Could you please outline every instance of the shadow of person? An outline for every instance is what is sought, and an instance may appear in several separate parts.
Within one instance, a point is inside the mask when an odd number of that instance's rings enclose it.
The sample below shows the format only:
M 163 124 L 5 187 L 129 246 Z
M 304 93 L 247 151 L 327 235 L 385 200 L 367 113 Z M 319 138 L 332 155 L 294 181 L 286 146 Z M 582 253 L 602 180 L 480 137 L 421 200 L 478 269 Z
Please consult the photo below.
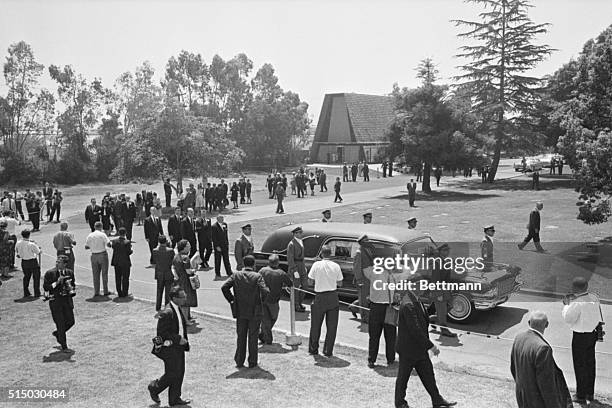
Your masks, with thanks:
M 373 369 L 374 372 L 383 377 L 397 377 L 398 368 L 398 364 L 396 363 L 390 366 L 388 365 L 375 365 Z
M 293 349 L 291 348 L 285 348 L 279 343 L 274 343 L 270 344 L 265 344 L 260 347 L 259 350 L 260 353 L 281 354 L 289 353 L 293 351 Z
M 202 330 L 202 328 L 198 326 L 197 327 L 197 322 L 196 324 L 189 326 L 187 326 L 187 333 L 190 334 L 196 334 L 201 332 Z
M 38 297 L 31 296 L 27 296 L 29 297 L 26 297 L 15 299 L 14 300 L 15 303 L 27 303 L 35 301 L 39 299 Z
M 265 380 L 270 380 L 272 381 L 276 379 L 274 375 L 268 371 L 258 366 L 253 368 L 243 368 L 227 376 L 226 375 L 226 379 L 236 379 L 240 378 L 242 379 Z
M 71 358 L 75 354 L 75 350 L 68 349 L 66 352 L 59 350 L 53 352 L 46 356 L 43 356 L 43 363 L 54 362 L 64 362 L 64 361 L 73 363 L 76 361 Z
M 228 279 L 230 277 L 226 276 L 215 276 L 214 281 L 224 281 Z
M 113 302 L 118 303 L 128 303 L 133 301 L 134 300 L 133 296 L 127 296 L 125 297 L 116 297 L 112 299 Z
M 95 297 L 91 297 L 84 300 L 87 302 L 94 302 L 92 303 L 106 302 L 111 301 L 111 298 L 107 296 L 93 296 Z
M 350 366 L 350 362 L 346 360 L 340 358 L 336 356 L 329 357 L 325 357 L 317 354 L 313 356 L 315 361 L 315 365 L 324 368 L 344 368 Z

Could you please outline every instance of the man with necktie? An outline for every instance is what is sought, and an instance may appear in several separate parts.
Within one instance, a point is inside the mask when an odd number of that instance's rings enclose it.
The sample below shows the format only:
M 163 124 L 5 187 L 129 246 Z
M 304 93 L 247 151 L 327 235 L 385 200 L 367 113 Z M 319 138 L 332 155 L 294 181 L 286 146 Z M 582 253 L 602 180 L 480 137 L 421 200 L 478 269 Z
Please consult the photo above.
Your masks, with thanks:
M 158 246 L 158 240 L 159 236 L 164 234 L 162 224 L 160 219 L 156 216 L 156 212 L 155 207 L 150 207 L 150 215 L 145 219 L 144 226 L 144 230 L 145 238 L 148 244 L 151 253 L 150 260 L 151 266 L 155 265 L 155 260 L 153 256 L 153 250 Z
M 190 258 L 195 254 L 197 250 L 196 233 L 196 220 L 194 215 L 194 211 L 192 208 L 188 208 L 186 217 L 183 218 L 180 224 L 180 231 L 182 239 L 186 239 L 190 244 L 190 252 L 189 254 Z

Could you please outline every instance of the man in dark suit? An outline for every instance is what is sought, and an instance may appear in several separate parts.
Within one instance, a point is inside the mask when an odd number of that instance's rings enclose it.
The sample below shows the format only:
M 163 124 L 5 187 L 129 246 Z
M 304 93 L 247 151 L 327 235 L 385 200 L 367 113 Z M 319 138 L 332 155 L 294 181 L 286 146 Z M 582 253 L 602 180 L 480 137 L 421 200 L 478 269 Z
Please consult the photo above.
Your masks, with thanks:
M 326 180 L 327 176 L 324 170 L 322 168 L 319 177 L 320 192 L 327 192 Z
M 211 187 L 211 183 L 207 183 L 207 187 L 206 187 L 204 195 L 205 199 L 205 205 L 206 211 L 212 212 L 213 210 L 214 193 L 214 189 Z
M 251 230 L 252 232 L 251 224 L 247 224 L 242 227 L 242 234 L 235 242 L 235 249 L 234 253 L 237 264 L 236 269 L 241 270 L 244 266 L 243 260 L 246 255 L 252 255 L 254 250 L 254 246 L 252 241 Z
M 126 230 L 126 235 L 127 239 L 131 241 L 132 237 L 133 223 L 136 216 L 136 208 L 135 203 L 131 200 L 130 196 L 125 196 L 125 205 L 123 208 L 123 213 L 121 216 L 124 226 Z
M 129 280 L 131 264 L 130 255 L 133 253 L 130 240 L 126 238 L 126 227 L 120 227 L 118 231 L 119 233 L 119 237 L 111 241 L 110 245 L 113 250 L 111 265 L 114 266 L 115 272 L 115 280 L 118 297 L 127 297 L 129 292 Z
M 410 207 L 414 207 L 415 200 L 416 198 L 417 184 L 412 178 L 409 183 L 407 185 L 408 192 L 409 204 Z
M 167 228 L 171 243 L 172 248 L 175 248 L 177 243 L 182 239 L 180 228 L 180 225 L 182 220 L 181 211 L 181 207 L 176 207 L 173 215 L 169 217 L 168 221 Z
M 259 338 L 264 344 L 272 344 L 273 339 L 272 330 L 278 317 L 279 311 L 279 302 L 283 287 L 291 287 L 293 284 L 292 280 L 288 274 L 279 268 L 279 255 L 273 254 L 268 257 L 268 266 L 262 268 L 259 272 L 270 292 L 263 303 L 263 313 Z
M 100 215 L 102 210 L 100 206 L 96 204 L 96 199 L 92 197 L 90 205 L 88 205 L 85 212 L 85 216 L 86 222 L 88 222 L 91 228 L 91 232 L 95 232 L 95 223 L 100 221 Z
M 197 250 L 196 232 L 196 219 L 194 215 L 194 210 L 191 208 L 187 208 L 187 215 L 181 220 L 180 227 L 180 232 L 182 239 L 186 239 L 190 244 L 190 252 L 189 254 L 190 258 L 195 254 Z
M 200 257 L 202 260 L 201 266 L 204 268 L 209 268 L 208 262 L 212 254 L 213 245 L 212 244 L 212 227 L 211 220 L 207 218 L 203 217 L 199 217 L 196 221 L 196 230 L 198 243 L 199 247 L 198 248 Z
M 224 221 L 224 217 L 221 215 L 217 215 L 217 220 L 212 227 L 212 238 L 214 250 L 215 270 L 216 277 L 222 276 L 220 274 L 221 262 L 223 262 L 227 276 L 231 276 L 232 274 L 231 265 L 229 259 L 229 246 L 227 225 Z
M 530 328 L 526 331 L 517 335 L 514 341 L 511 353 L 511 372 L 516 384 L 516 400 L 519 408 L 541 407 L 552 408 L 564 408 L 573 407 L 571 397 L 563 373 L 555 362 L 551 346 L 543 336 L 544 331 L 548 325 L 548 320 L 546 314 L 542 312 L 532 312 L 529 321 Z
M 172 270 L 172 264 L 175 254 L 174 249 L 167 247 L 167 238 L 163 235 L 158 238 L 159 246 L 153 250 L 152 255 L 155 261 L 155 278 L 157 282 L 156 301 L 156 310 L 158 313 L 161 309 L 162 296 L 165 291 L 165 302 L 166 306 L 170 302 L 169 293 L 175 279 Z
M 48 218 L 51 213 L 53 198 L 54 191 L 49 182 L 45 182 L 45 187 L 43 187 L 43 191 L 42 192 L 45 200 L 46 206 L 46 215 Z
M 225 282 L 221 288 L 224 296 L 232 306 L 233 315 L 236 319 L 237 337 L 237 346 L 234 358 L 237 368 L 242 368 L 246 359 L 247 341 L 248 340 L 249 357 L 248 358 L 249 368 L 257 367 L 258 361 L 258 337 L 262 314 L 262 301 L 264 301 L 269 293 L 269 289 L 266 285 L 262 276 L 253 270 L 255 263 L 254 257 L 250 255 L 244 258 L 245 267 L 243 270 L 237 271 Z
M 144 230 L 145 238 L 148 244 L 151 253 L 150 260 L 151 265 L 155 265 L 155 261 L 153 257 L 153 250 L 158 246 L 158 240 L 159 236 L 164 234 L 162 225 L 161 220 L 156 215 L 156 211 L 155 207 L 150 207 L 150 215 L 145 219 L 144 224 Z
M 190 404 L 191 400 L 181 400 L 181 391 L 185 370 L 185 352 L 190 350 L 186 327 L 187 327 L 185 318 L 181 312 L 180 307 L 186 302 L 186 295 L 183 289 L 178 286 L 173 286 L 170 292 L 170 300 L 169 307 L 165 308 L 159 315 L 157 327 L 157 335 L 163 343 L 158 352 L 155 352 L 155 346 L 153 353 L 164 361 L 164 374 L 158 379 L 152 381 L 148 386 L 149 393 L 152 400 L 157 403 L 160 403 L 159 394 L 168 388 L 168 398 L 170 407 Z
M 423 293 L 419 286 L 419 275 L 411 275 L 410 282 L 416 290 L 405 292 L 402 298 L 399 312 L 398 333 L 396 347 L 399 357 L 399 367 L 395 387 L 395 408 L 409 408 L 405 399 L 407 384 L 414 367 L 423 385 L 431 397 L 433 407 L 438 408 L 454 406 L 456 402 L 448 402 L 441 396 L 437 387 L 431 360 L 428 354 L 429 349 L 435 355 L 439 355 L 439 349 L 430 341 L 428 332 L 429 322 L 424 306 L 417 298 Z
M 539 234 L 540 230 L 540 212 L 543 208 L 543 202 L 537 202 L 535 208 L 530 213 L 528 225 L 527 224 L 528 233 L 527 237 L 522 242 L 518 244 L 518 248 L 522 250 L 527 244 L 532 238 L 538 252 L 545 252 L 540 243 L 540 238 Z
M 170 182 L 170 178 L 167 178 L 164 184 L 165 201 L 166 207 L 171 207 L 171 206 L 172 186 Z
M 293 238 L 289 243 L 287 247 L 288 274 L 292 277 L 295 287 L 300 288 L 306 288 L 308 284 L 308 277 L 304 261 L 305 254 L 303 240 L 302 242 L 303 232 L 302 228 L 299 226 L 292 230 Z M 295 311 L 300 312 L 305 312 L 306 310 L 302 303 L 304 298 L 304 292 L 298 291 L 296 294 Z
M 70 352 L 67 346 L 66 337 L 66 333 L 75 323 L 73 308 L 74 308 L 72 296 L 66 289 L 66 285 L 70 283 L 74 285 L 75 281 L 73 271 L 66 268 L 66 264 L 68 257 L 64 255 L 59 255 L 56 261 L 56 267 L 47 271 L 45 274 L 43 284 L 43 290 L 49 294 L 49 305 L 53 320 L 56 326 L 56 330 L 51 333 L 60 345 L 63 352 Z

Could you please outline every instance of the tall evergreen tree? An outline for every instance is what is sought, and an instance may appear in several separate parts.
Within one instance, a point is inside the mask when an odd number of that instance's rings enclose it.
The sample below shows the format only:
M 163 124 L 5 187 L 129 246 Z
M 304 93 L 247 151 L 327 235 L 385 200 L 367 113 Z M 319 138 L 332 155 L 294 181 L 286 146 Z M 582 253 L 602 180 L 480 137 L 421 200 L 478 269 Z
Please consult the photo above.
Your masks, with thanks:
M 457 56 L 471 61 L 461 67 L 464 73 L 455 78 L 471 90 L 474 101 L 473 109 L 479 113 L 483 119 L 484 130 L 493 135 L 495 140 L 494 154 L 488 181 L 494 181 L 502 150 L 510 146 L 513 138 L 519 137 L 522 122 L 518 119 L 521 114 L 528 114 L 533 108 L 538 96 L 538 90 L 541 86 L 541 79 L 526 75 L 526 72 L 533 68 L 553 51 L 549 46 L 533 44 L 538 35 L 546 33 L 548 24 L 536 24 L 528 17 L 528 10 L 531 6 L 529 0 L 464 0 L 484 7 L 485 11 L 479 14 L 480 21 L 453 20 L 456 26 L 465 27 L 466 31 L 459 34 L 459 38 L 471 41 L 468 45 L 460 47 L 461 52 Z

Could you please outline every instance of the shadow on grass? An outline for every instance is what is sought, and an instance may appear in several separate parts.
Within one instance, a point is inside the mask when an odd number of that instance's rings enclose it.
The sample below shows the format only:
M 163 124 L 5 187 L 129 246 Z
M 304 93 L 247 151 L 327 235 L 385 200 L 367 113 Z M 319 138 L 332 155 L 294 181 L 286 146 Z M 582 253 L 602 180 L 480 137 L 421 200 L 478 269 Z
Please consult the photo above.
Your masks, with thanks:
M 258 366 L 254 368 L 243 368 L 227 376 L 226 375 L 226 379 L 242 379 L 265 380 L 270 380 L 272 381 L 277 379 L 273 374 L 266 370 Z
M 320 355 L 314 355 L 315 365 L 316 366 L 324 368 L 344 368 L 350 366 L 350 362 L 346 360 L 340 358 L 336 356 L 329 357 L 325 357 Z
M 190 334 L 196 334 L 201 332 L 202 330 L 202 328 L 197 326 L 198 325 L 194 325 L 190 326 L 187 326 L 187 333 Z
M 293 349 L 294 348 L 285 348 L 279 343 L 271 343 L 273 344 L 268 344 L 262 345 L 259 349 L 259 353 L 280 354 L 284 354 L 289 353 L 295 350 L 297 350 L 297 348 Z
M 87 302 L 93 303 L 106 302 L 111 301 L 111 298 L 107 296 L 94 296 L 96 297 L 91 297 L 84 300 Z
M 113 302 L 118 303 L 128 303 L 133 301 L 134 300 L 133 296 L 128 296 L 126 297 L 116 297 L 112 299 Z
M 387 365 L 375 365 L 373 369 L 372 370 L 377 374 L 383 377 L 391 378 L 392 377 L 397 377 L 398 368 L 398 364 L 397 362 L 391 366 Z
M 222 276 L 216 275 L 214 279 L 214 281 L 224 281 L 228 279 L 230 277 L 228 276 Z
M 416 201 L 416 206 L 418 207 L 418 202 L 439 201 L 443 202 L 446 201 L 450 202 L 455 201 L 471 201 L 499 197 L 499 195 L 495 194 L 466 193 L 457 191 L 433 191 L 428 194 L 420 192 L 417 196 Z M 388 198 L 391 200 L 408 200 L 408 193 Z
M 29 297 L 26 297 L 15 299 L 14 300 L 15 303 L 27 303 L 35 301 L 39 299 L 38 297 L 31 296 L 27 296 Z
M 471 183 L 461 184 L 462 188 L 470 190 L 477 190 L 482 191 L 499 189 L 509 191 L 519 191 L 532 190 L 532 180 L 530 176 L 528 178 L 520 177 L 509 178 L 497 180 L 493 183 Z M 571 175 L 553 176 L 555 175 L 541 175 L 540 177 L 539 190 L 574 189 L 574 181 Z
M 60 350 L 55 351 L 46 356 L 43 356 L 43 363 L 56 362 L 69 362 L 74 363 L 76 360 L 72 360 L 72 356 L 76 353 L 74 352 L 76 351 L 68 349 L 68 352 L 64 352 Z

